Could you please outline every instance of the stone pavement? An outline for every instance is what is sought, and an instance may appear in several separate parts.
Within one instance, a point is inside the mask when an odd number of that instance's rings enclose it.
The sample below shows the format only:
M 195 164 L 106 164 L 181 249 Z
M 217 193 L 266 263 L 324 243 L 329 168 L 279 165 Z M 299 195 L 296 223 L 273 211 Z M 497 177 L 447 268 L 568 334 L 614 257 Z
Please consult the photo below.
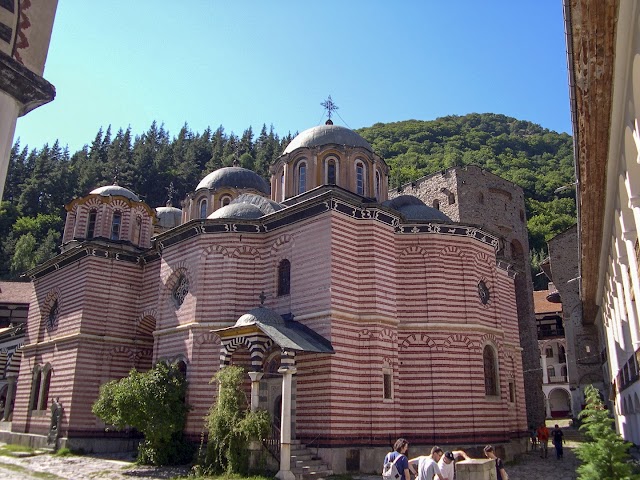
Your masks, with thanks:
M 131 480 L 137 478 L 149 480 L 166 480 L 189 473 L 187 467 L 169 467 L 159 468 L 138 466 L 132 463 L 133 457 L 124 455 L 113 457 L 79 456 L 58 457 L 46 454 L 22 458 L 0 456 L 0 480 L 60 480 L 90 480 L 94 479 Z M 574 452 L 577 443 L 568 440 L 564 448 L 564 460 L 556 460 L 554 447 L 549 448 L 549 458 L 541 459 L 538 451 L 530 452 L 523 455 L 515 462 L 505 465 L 510 480 L 547 480 L 551 478 L 555 480 L 577 480 L 576 469 L 579 463 Z M 355 475 L 354 480 L 380 480 L 380 475 Z

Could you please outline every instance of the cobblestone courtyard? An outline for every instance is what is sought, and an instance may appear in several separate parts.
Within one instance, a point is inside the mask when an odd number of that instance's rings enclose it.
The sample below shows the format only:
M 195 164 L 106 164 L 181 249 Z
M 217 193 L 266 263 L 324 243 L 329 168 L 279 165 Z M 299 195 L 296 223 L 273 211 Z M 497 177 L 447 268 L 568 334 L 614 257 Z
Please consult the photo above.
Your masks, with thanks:
M 139 467 L 131 462 L 131 458 L 109 459 L 85 456 L 56 457 L 49 454 L 23 458 L 0 456 L 0 477 L 4 480 L 69 479 L 73 480 L 96 479 L 130 480 L 137 478 L 152 480 L 164 480 L 187 474 L 187 467 L 165 468 Z M 525 453 L 517 462 L 506 465 L 510 480 L 540 480 L 552 478 L 556 480 L 577 480 L 576 468 L 579 464 L 574 452 L 576 442 L 567 442 L 563 460 L 556 460 L 554 450 L 550 449 L 548 459 L 540 459 L 538 451 Z M 357 480 L 380 480 L 381 476 L 356 476 Z

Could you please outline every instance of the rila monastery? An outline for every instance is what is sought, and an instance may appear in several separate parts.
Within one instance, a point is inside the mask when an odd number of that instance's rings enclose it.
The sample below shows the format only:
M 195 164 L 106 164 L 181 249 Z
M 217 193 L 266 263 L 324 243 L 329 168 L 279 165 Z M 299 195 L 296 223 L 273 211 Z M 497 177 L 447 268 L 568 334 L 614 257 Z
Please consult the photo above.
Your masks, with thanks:
M 584 406 L 584 387 L 594 384 L 613 413 L 618 433 L 640 446 L 640 310 L 635 299 L 640 295 L 640 166 L 640 9 L 635 1 L 563 0 L 576 173 L 577 224 L 548 241 L 548 257 L 540 266 L 550 281 L 549 290 L 533 292 L 524 189 L 475 165 L 454 166 L 391 189 L 389 165 L 359 133 L 330 121 L 307 129 L 296 135 L 269 169 L 270 181 L 237 164 L 207 172 L 183 199 L 169 198 L 165 206 L 147 204 L 139 193 L 115 181 L 68 199 L 60 254 L 25 273 L 31 282 L 0 282 L 0 441 L 42 446 L 50 433 L 52 400 L 60 408 L 59 445 L 99 452 L 131 449 L 132 435 L 108 428 L 91 410 L 102 384 L 163 362 L 178 365 L 188 380 L 186 437 L 197 444 L 204 434 L 203 419 L 219 393 L 211 378 L 226 365 L 240 365 L 247 371 L 244 387 L 251 409 L 267 409 L 278 434 L 279 453 L 273 455 L 281 479 L 302 478 L 291 460 L 292 451 L 312 447 L 327 472 L 378 472 L 381 460 L 398 437 L 406 437 L 417 451 L 439 445 L 452 450 L 493 444 L 503 458 L 512 459 L 526 451 L 531 428 L 551 418 L 575 418 Z M 0 33 L 0 197 L 17 117 L 55 98 L 55 88 L 41 77 L 57 3 L 33 0 L 33 43 L 20 38 L 20 9 L 0 5 L 0 25 L 12 26 L 8 42 Z

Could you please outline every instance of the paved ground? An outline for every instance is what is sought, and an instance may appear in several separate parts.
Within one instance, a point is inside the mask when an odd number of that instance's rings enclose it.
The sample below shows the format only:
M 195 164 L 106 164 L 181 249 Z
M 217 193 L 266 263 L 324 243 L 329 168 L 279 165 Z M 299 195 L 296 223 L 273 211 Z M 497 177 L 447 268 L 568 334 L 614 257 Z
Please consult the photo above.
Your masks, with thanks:
M 37 480 L 48 479 L 52 480 L 63 479 L 75 480 L 94 479 L 130 480 L 138 478 L 149 480 L 164 480 L 188 473 L 186 468 L 162 468 L 140 467 L 131 463 L 130 458 L 113 459 L 85 456 L 57 457 L 46 454 L 26 458 L 0 457 L 0 477 L 4 480 Z M 537 451 L 523 455 L 516 463 L 506 465 L 510 480 L 546 480 L 550 478 L 557 480 L 577 480 L 576 468 L 578 463 L 574 453 L 575 443 L 568 442 L 563 460 L 556 460 L 553 450 L 549 452 L 549 458 L 541 459 Z M 362 480 L 379 480 L 380 476 L 361 476 Z

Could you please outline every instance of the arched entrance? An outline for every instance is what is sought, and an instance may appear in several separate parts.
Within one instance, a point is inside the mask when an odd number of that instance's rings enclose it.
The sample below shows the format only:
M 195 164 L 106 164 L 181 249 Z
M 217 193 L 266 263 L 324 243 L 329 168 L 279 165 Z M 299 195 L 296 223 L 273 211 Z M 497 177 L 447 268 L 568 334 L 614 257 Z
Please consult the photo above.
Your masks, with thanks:
M 563 388 L 557 388 L 550 391 L 548 398 L 550 414 L 552 418 L 562 418 L 571 416 L 571 399 L 570 392 Z

